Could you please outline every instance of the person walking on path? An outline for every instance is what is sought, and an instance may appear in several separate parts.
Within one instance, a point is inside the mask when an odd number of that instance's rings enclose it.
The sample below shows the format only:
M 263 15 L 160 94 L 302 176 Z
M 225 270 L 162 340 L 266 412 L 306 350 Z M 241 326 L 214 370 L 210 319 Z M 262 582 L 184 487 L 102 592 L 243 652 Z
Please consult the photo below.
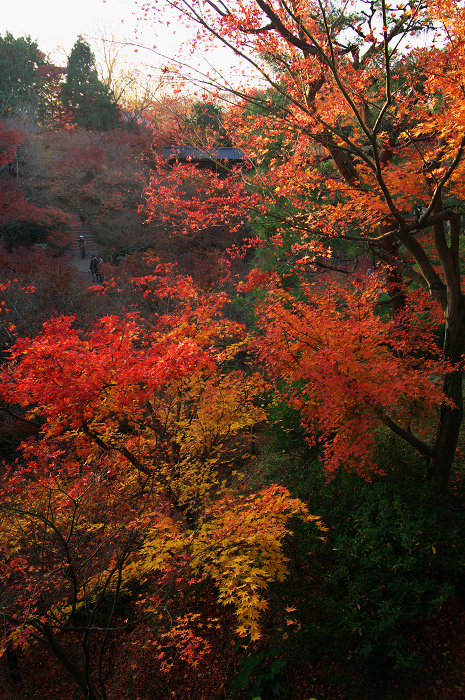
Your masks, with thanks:
M 96 256 L 92 254 L 90 262 L 90 273 L 91 271 L 93 281 L 99 281 L 98 278 L 98 261 Z
M 97 259 L 97 281 L 101 283 L 104 281 L 104 275 L 103 277 L 102 267 L 104 264 L 103 259 L 99 256 Z
M 81 258 L 85 260 L 86 250 L 86 243 L 84 237 L 81 235 L 78 240 L 78 244 L 79 250 L 81 254 Z

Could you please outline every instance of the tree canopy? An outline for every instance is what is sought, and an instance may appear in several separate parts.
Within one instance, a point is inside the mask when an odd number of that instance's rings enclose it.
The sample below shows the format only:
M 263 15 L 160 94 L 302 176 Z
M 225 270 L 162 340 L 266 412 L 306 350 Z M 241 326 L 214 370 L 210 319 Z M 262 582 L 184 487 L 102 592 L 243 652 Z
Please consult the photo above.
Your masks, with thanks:
M 410 676 L 394 677 L 400 669 L 431 673 L 417 652 L 421 646 L 435 660 L 446 609 L 460 610 L 463 635 L 465 616 L 462 604 L 465 482 L 461 457 L 465 347 L 465 299 L 463 284 L 465 10 L 462 3 L 431 1 L 390 6 L 385 1 L 323 4 L 318 0 L 160 0 L 145 11 L 171 23 L 173 10 L 193 28 L 194 43 L 215 39 L 245 61 L 254 77 L 248 85 L 245 70 L 235 85 L 222 83 L 216 66 L 194 99 L 167 97 L 147 110 L 155 130 L 153 141 L 136 129 L 111 131 L 120 121 L 112 93 L 98 78 L 90 45 L 79 38 L 70 54 L 66 82 L 60 87 L 60 69 L 44 68 L 52 117 L 33 133 L 38 157 L 32 164 L 32 143 L 13 121 L 0 125 L 0 230 L 7 247 L 0 250 L 0 333 L 5 361 L 0 369 L 0 445 L 7 447 L 0 469 L 0 648 L 14 677 L 16 657 L 49 659 L 70 677 L 64 696 L 72 682 L 87 700 L 134 697 L 329 697 L 396 696 L 409 686 Z M 79 213 L 83 226 L 91 222 L 105 261 L 127 254 L 119 266 L 105 263 L 105 280 L 93 285 L 67 268 L 65 282 L 42 248 L 14 251 L 15 244 L 59 232 L 67 217 L 46 202 Z M 227 142 L 236 147 L 214 172 L 196 166 L 193 155 Z M 185 163 L 160 155 L 187 143 Z M 333 687 L 336 671 L 351 679 L 343 689 Z
M 40 100 L 41 86 L 39 68 L 46 63 L 45 54 L 40 51 L 36 42 L 31 40 L 30 36 L 14 38 L 11 33 L 6 32 L 4 36 L 0 36 L 0 116 L 6 116 L 20 109 L 31 108 L 36 109 Z
M 76 125 L 89 130 L 110 130 L 116 127 L 120 120 L 120 114 L 114 97 L 109 89 L 99 80 L 95 64 L 95 58 L 88 43 L 79 37 L 68 57 L 66 80 L 62 85 L 62 97 L 64 106 L 71 110 L 73 115 L 73 120 Z
M 240 102 L 231 112 L 229 129 L 255 166 L 253 174 L 242 173 L 243 186 L 233 177 L 229 189 L 222 183 L 222 191 L 227 193 L 227 206 L 219 206 L 217 184 L 206 185 L 196 216 L 189 205 L 192 226 L 197 215 L 203 223 L 206 216 L 244 217 L 244 211 L 273 223 L 276 244 L 292 238 L 292 255 L 287 259 L 303 269 L 339 267 L 330 259 L 333 240 L 358 244 L 379 261 L 380 287 L 384 285 L 400 327 L 408 290 L 417 288 L 429 295 L 431 308 L 440 307 L 445 325 L 443 397 L 435 435 L 423 440 L 408 421 L 388 421 L 390 427 L 425 456 L 428 476 L 444 484 L 449 478 L 463 416 L 462 360 L 465 349 L 465 298 L 462 291 L 460 238 L 463 194 L 463 57 L 460 49 L 464 14 L 462 6 L 431 2 L 391 7 L 384 3 L 363 3 L 348 16 L 345 5 L 324 6 L 317 2 L 265 2 L 261 0 L 217 6 L 201 0 L 191 3 L 176 0 L 168 6 L 198 29 L 198 40 L 214 37 L 241 57 L 282 99 L 274 100 L 266 90 L 232 88 Z M 436 32 L 436 38 L 420 49 L 417 38 L 421 32 Z M 150 202 L 157 199 L 153 186 L 148 194 Z M 219 84 L 215 73 L 209 78 L 211 86 Z M 267 153 L 281 142 L 280 152 Z M 259 109 L 245 110 L 252 103 Z

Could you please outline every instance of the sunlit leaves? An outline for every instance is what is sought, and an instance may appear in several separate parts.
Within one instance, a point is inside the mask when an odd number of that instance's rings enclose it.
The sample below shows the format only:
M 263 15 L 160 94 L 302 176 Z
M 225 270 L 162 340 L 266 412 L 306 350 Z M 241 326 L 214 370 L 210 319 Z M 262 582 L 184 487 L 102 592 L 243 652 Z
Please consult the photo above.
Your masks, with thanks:
M 308 441 L 313 444 L 320 433 L 326 470 L 329 475 L 341 464 L 367 477 L 376 466 L 373 460 L 376 427 L 390 419 L 407 431 L 417 431 L 421 436 L 442 397 L 436 377 L 441 371 L 441 365 L 433 356 L 437 350 L 431 337 L 429 362 L 424 357 L 424 337 L 421 333 L 415 336 L 413 324 L 406 319 L 404 328 L 386 323 L 374 312 L 374 303 L 382 290 L 378 275 L 373 275 L 355 288 L 331 285 L 323 289 L 317 285 L 301 284 L 299 298 L 281 288 L 276 282 L 272 284 L 256 309 L 262 334 L 256 339 L 256 346 L 269 376 L 275 380 L 277 388 L 300 413 L 308 431 Z
M 249 429 L 264 418 L 263 402 L 264 383 L 259 374 L 236 360 L 248 337 L 242 327 L 221 317 L 225 294 L 199 292 L 188 278 L 173 275 L 169 267 L 157 266 L 155 273 L 138 282 L 147 294 L 169 302 L 170 311 L 147 322 L 136 314 L 101 319 L 92 330 L 81 331 L 73 317 L 61 317 L 48 322 L 36 338 L 17 340 L 1 378 L 1 393 L 6 403 L 24 409 L 26 418 L 41 427 L 36 437 L 22 444 L 20 460 L 5 475 L 0 508 L 3 525 L 0 546 L 3 555 L 0 577 L 9 583 L 9 594 L 0 598 L 3 612 L 12 624 L 5 640 L 17 644 L 16 633 L 49 635 L 49 629 L 93 629 L 93 616 L 104 598 L 130 595 L 135 586 L 147 591 L 134 608 L 134 619 L 155 619 L 171 603 L 167 591 L 182 591 L 202 580 L 216 583 L 219 603 L 235 606 L 238 633 L 258 638 L 260 613 L 266 608 L 265 589 L 270 581 L 283 578 L 286 570 L 281 544 L 287 532 L 286 522 L 292 513 L 311 520 L 304 505 L 277 485 L 252 496 L 244 493 L 231 473 L 231 465 L 248 453 Z M 175 642 L 193 664 L 208 649 L 182 619 L 174 622 L 169 633 L 162 625 L 155 643 L 161 650 Z M 74 617 L 85 613 L 87 621 L 77 624 Z

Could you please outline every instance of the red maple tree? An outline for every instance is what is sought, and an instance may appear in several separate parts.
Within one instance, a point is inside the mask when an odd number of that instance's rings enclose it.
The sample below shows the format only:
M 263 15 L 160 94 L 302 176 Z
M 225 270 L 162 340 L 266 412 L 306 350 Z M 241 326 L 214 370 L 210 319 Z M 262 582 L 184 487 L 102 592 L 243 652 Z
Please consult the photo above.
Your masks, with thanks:
M 302 503 L 277 484 L 249 494 L 231 471 L 231 462 L 247 451 L 247 429 L 263 417 L 260 396 L 263 386 L 257 373 L 234 367 L 234 359 L 246 341 L 244 328 L 222 317 L 225 294 L 199 292 L 190 280 L 159 267 L 139 283 L 166 311 L 146 322 L 136 314 L 104 318 L 89 332 L 79 330 L 71 316 L 49 321 L 37 337 L 17 340 L 10 361 L 1 374 L 1 394 L 10 414 L 26 422 L 36 434 L 23 443 L 19 460 L 3 475 L 0 508 L 1 519 L 0 604 L 5 622 L 2 649 L 22 646 L 29 638 L 42 641 L 91 700 L 104 700 L 108 645 L 113 636 L 143 623 L 160 671 L 170 669 L 173 643 L 185 660 L 195 663 L 209 646 L 182 609 L 176 610 L 174 594 L 207 580 L 215 584 L 219 603 L 234 606 L 238 635 L 259 638 L 259 613 L 267 607 L 264 592 L 269 581 L 285 576 L 285 558 L 280 544 L 287 532 L 287 520 L 293 513 L 322 527 Z M 121 598 L 127 599 L 131 613 L 120 620 Z
M 460 233 L 463 195 L 463 60 L 462 43 L 464 11 L 459 3 L 430 2 L 392 7 L 383 2 L 349 10 L 344 4 L 327 7 L 318 2 L 269 2 L 262 0 L 217 5 L 199 0 L 193 3 L 177 0 L 166 4 L 170 12 L 177 11 L 182 20 L 197 28 L 196 41 L 214 39 L 233 50 L 254 72 L 265 88 L 231 87 L 238 104 L 231 111 L 229 131 L 254 164 L 254 171 L 240 173 L 244 186 L 231 178 L 230 187 L 222 183 L 223 195 L 210 207 L 209 197 L 184 204 L 188 222 L 211 220 L 212 214 L 232 220 L 232 209 L 241 220 L 258 219 L 276 245 L 285 247 L 288 262 L 299 266 L 338 270 L 332 248 L 358 245 L 377 259 L 382 288 L 388 293 L 394 314 L 400 316 L 405 309 L 407 288 L 421 288 L 441 309 L 444 328 L 442 392 L 436 421 L 432 421 L 428 440 L 415 443 L 425 457 L 428 476 L 444 489 L 450 474 L 463 417 L 462 376 L 465 345 L 465 299 L 462 289 Z M 414 444 L 409 422 L 394 429 Z M 431 31 L 431 41 L 421 49 L 417 36 Z M 155 206 L 156 187 L 149 189 L 149 206 Z M 210 86 L 221 85 L 216 73 L 209 77 Z M 177 218 L 183 202 L 176 197 Z M 157 5 L 156 12 L 163 13 L 163 5 Z

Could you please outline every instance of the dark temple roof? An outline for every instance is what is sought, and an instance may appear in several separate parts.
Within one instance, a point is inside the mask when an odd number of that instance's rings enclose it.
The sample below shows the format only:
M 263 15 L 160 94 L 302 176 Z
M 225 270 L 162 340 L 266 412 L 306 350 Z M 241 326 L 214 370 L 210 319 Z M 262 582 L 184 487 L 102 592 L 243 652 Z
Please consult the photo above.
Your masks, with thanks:
M 164 147 L 164 156 L 169 159 L 184 160 L 209 161 L 224 160 L 237 161 L 246 159 L 246 154 L 240 149 L 229 147 L 219 147 L 210 149 L 194 148 L 180 146 L 180 147 L 169 147 Z

